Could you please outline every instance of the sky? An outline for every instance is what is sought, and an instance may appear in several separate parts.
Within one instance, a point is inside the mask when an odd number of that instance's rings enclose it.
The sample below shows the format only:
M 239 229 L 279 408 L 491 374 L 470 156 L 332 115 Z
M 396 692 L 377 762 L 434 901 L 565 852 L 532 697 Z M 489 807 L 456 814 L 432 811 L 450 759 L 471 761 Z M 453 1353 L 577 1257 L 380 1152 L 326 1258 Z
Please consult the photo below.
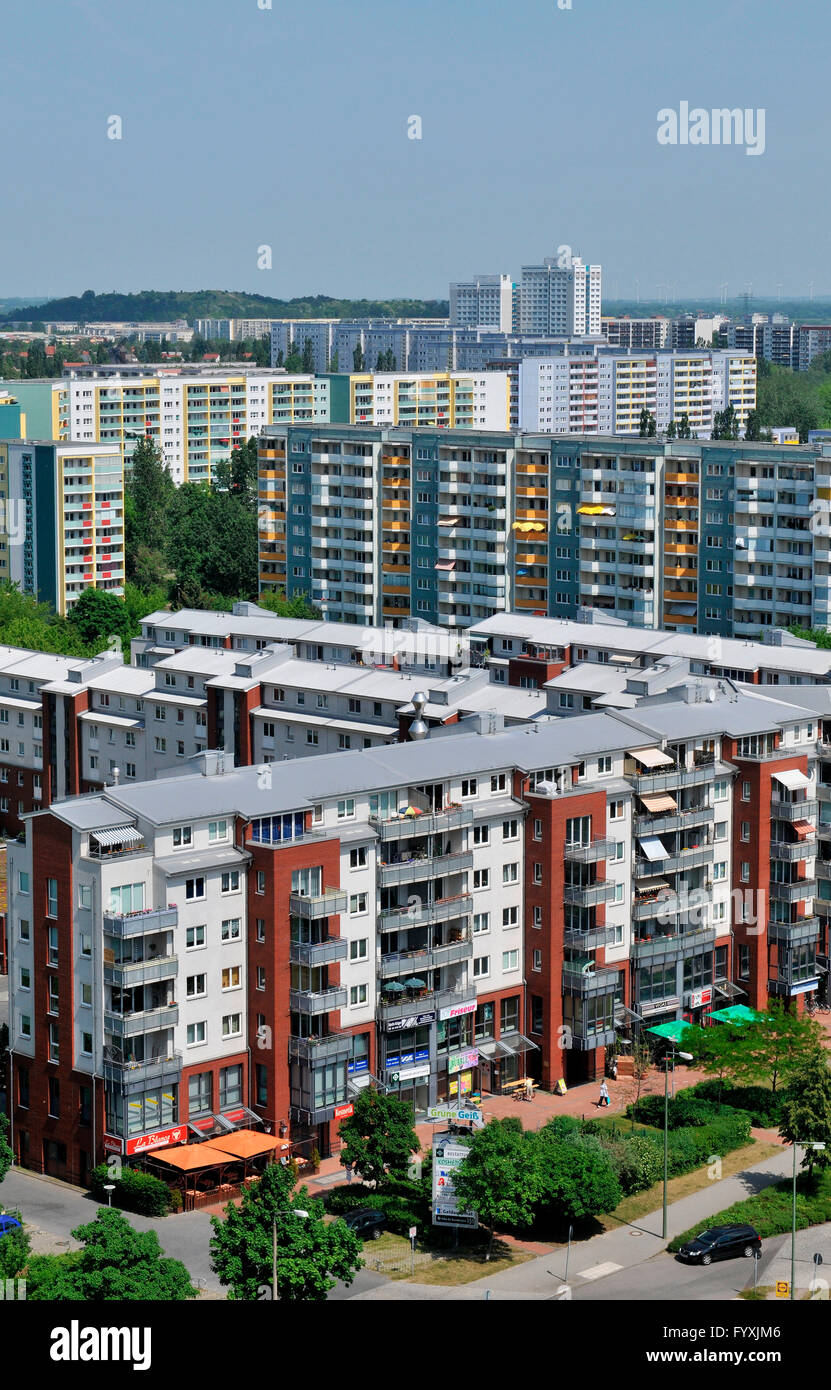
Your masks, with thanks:
M 824 0 L 573 0 L 436 0 L 270 0 L 190 0 L 29 0 L 4 10 L 0 64 L 5 121 L 0 218 L 0 296 L 18 296 L 149 289 L 233 289 L 280 297 L 320 293 L 343 297 L 447 297 L 449 282 L 481 272 L 514 274 L 564 245 L 604 270 L 604 298 L 702 296 L 753 292 L 804 297 L 831 293 L 831 183 L 827 176 L 829 122 L 827 98 L 831 5 Z M 692 107 L 764 110 L 764 154 L 750 155 L 746 146 L 659 144 L 659 111 L 680 111 L 682 101 Z M 421 120 L 421 139 L 407 138 L 413 115 Z

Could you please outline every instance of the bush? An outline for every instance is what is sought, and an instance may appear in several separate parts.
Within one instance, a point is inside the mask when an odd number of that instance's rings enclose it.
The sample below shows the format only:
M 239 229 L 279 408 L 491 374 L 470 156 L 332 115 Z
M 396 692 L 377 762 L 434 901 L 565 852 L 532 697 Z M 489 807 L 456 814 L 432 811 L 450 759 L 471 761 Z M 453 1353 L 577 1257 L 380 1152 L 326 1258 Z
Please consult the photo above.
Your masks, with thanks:
M 686 1242 L 695 1238 L 702 1230 L 715 1225 L 738 1223 L 752 1225 L 763 1239 L 790 1231 L 792 1224 L 792 1181 L 786 1179 L 743 1201 L 738 1202 L 673 1239 L 667 1248 L 674 1253 Z M 802 1229 L 831 1221 L 831 1171 L 811 1179 L 804 1173 L 797 1179 L 797 1228 Z
M 761 1127 L 770 1128 L 778 1126 L 781 1118 L 781 1109 L 783 1094 L 775 1094 L 768 1088 L 761 1086 L 732 1086 L 725 1084 L 721 1085 L 717 1080 L 706 1080 L 690 1088 L 690 1094 L 712 1103 L 718 1108 L 719 1100 L 722 1107 L 740 1109 L 750 1113 L 752 1124 Z
M 682 1092 L 667 1103 L 667 1120 L 670 1131 L 688 1127 L 700 1127 L 708 1124 L 718 1114 L 716 1106 L 700 1097 L 694 1096 L 687 1092 Z M 650 1095 L 627 1107 L 626 1115 L 640 1122 L 663 1130 L 665 1104 L 663 1095 Z
M 119 1177 L 113 1179 L 105 1162 L 92 1170 L 90 1177 L 90 1191 L 103 1203 L 111 1195 L 113 1206 L 148 1216 L 165 1216 L 173 1205 L 173 1195 L 165 1182 L 148 1173 L 127 1167 L 123 1168 Z M 114 1183 L 114 1191 L 110 1194 L 104 1193 L 104 1184 Z
M 634 1133 L 615 1145 L 616 1166 L 621 1187 L 626 1196 L 646 1190 L 659 1181 L 662 1176 L 662 1155 L 651 1137 L 643 1134 Z
M 670 1132 L 668 1138 L 668 1170 L 670 1176 L 678 1176 L 704 1164 L 716 1156 L 721 1157 L 732 1151 L 743 1147 L 750 1142 L 750 1117 L 746 1112 L 734 1111 L 715 1119 L 705 1126 L 695 1126 Z M 643 1135 L 662 1155 L 663 1138 L 660 1134 Z
M 400 1234 L 407 1234 L 411 1226 L 415 1225 L 421 1237 L 431 1226 L 429 1204 L 425 1202 L 419 1184 L 399 1179 L 392 1188 L 386 1187 L 381 1191 L 366 1187 L 362 1184 L 339 1187 L 330 1192 L 325 1199 L 327 1212 L 334 1215 L 343 1215 L 353 1210 L 367 1208 L 384 1212 L 389 1229 Z

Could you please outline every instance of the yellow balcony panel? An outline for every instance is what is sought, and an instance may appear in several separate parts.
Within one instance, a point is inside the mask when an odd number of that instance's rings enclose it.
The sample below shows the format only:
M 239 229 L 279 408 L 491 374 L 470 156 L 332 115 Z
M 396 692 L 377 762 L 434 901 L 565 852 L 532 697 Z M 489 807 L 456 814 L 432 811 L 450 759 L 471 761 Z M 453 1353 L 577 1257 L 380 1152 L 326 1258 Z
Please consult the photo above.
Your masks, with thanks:
M 409 542 L 392 542 L 384 541 L 382 548 L 384 552 L 390 551 L 395 552 L 410 552 L 410 547 Z
M 665 518 L 664 525 L 666 529 L 673 530 L 678 530 L 697 531 L 699 528 L 699 523 L 691 519 L 689 520 L 681 518 Z
M 402 565 L 386 562 L 381 564 L 383 573 L 392 573 L 402 575 L 410 575 L 410 565 Z
M 677 566 L 666 566 L 664 572 L 666 578 L 697 578 L 697 570 L 693 568 Z
M 665 498 L 665 503 L 667 507 L 678 508 L 698 508 L 698 500 L 697 496 L 671 496 L 667 495 Z
M 681 473 L 671 473 L 667 472 L 665 475 L 665 482 L 675 484 L 698 484 L 699 478 L 697 474 Z
M 517 466 L 517 474 L 537 474 L 548 475 L 548 464 L 533 464 L 519 463 Z
M 382 498 L 382 507 L 385 509 L 389 508 L 396 509 L 409 509 L 410 505 L 409 498 L 405 499 L 396 499 Z
M 515 494 L 519 497 L 548 497 L 548 488 L 529 486 L 517 486 Z
M 547 566 L 547 553 L 538 554 L 525 552 L 517 552 L 515 556 L 516 562 L 520 564 L 531 564 L 543 566 Z
M 384 521 L 383 526 L 385 530 L 410 530 L 410 522 L 401 520 L 403 521 Z
M 694 545 L 675 544 L 669 543 L 665 545 L 665 551 L 670 554 L 683 554 L 698 555 L 698 547 Z

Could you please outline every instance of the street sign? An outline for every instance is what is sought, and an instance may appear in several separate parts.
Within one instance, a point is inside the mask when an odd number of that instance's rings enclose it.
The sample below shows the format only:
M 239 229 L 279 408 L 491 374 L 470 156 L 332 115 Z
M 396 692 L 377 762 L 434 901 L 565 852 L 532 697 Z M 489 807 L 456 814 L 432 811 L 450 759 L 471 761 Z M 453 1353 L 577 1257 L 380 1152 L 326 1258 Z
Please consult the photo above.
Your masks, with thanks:
M 456 1124 L 470 1124 L 477 1128 L 483 1127 L 484 1121 L 480 1110 L 473 1108 L 466 1108 L 450 1105 L 437 1105 L 428 1108 L 427 1115 L 428 1120 Z
M 456 1199 L 454 1183 L 455 1172 L 468 1155 L 468 1147 L 445 1135 L 438 1134 L 433 1137 L 433 1179 L 432 1202 L 434 1225 L 467 1228 L 477 1228 L 478 1218 L 474 1212 L 460 1210 Z
M 776 1298 L 788 1298 L 790 1287 L 789 1281 L 777 1281 L 776 1286 Z

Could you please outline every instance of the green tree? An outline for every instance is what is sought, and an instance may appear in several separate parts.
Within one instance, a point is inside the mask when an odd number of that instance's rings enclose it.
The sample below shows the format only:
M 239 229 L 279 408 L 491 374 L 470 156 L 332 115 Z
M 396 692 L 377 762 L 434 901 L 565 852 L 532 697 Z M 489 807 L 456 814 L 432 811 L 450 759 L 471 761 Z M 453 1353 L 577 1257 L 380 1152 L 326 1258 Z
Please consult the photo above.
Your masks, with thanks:
M 31 1240 L 23 1221 L 22 1214 L 17 1210 L 8 1210 L 5 1214 L 17 1218 L 21 1223 L 21 1227 L 10 1232 L 0 1239 L 0 1284 L 4 1280 L 16 1278 L 25 1268 L 31 1252 Z
M 204 593 L 250 598 L 256 595 L 258 574 L 257 514 L 237 496 L 219 493 L 207 483 L 187 483 L 178 488 L 170 508 L 167 560 L 175 575 L 172 598 L 188 606 L 201 605 Z
M 609 1156 L 598 1145 L 586 1143 L 578 1133 L 562 1139 L 548 1133 L 544 1126 L 538 1135 L 539 1207 L 560 1225 L 582 1222 L 593 1216 L 614 1210 L 621 1200 L 623 1195 Z
M 245 503 L 251 510 L 256 511 L 258 503 L 258 439 L 252 436 L 243 444 L 232 449 L 229 461 L 221 461 L 214 470 L 213 485 L 218 492 L 227 492 Z
M 691 426 L 687 412 L 683 412 L 678 427 L 678 439 L 690 439 L 692 435 Z
M 306 337 L 304 344 L 302 355 L 302 370 L 305 374 L 314 372 L 314 355 L 312 341 Z
M 540 1196 L 540 1175 L 534 1135 L 526 1133 L 511 1118 L 501 1121 L 493 1120 L 474 1134 L 468 1145 L 469 1153 L 454 1174 L 455 1195 L 461 1209 L 474 1211 L 490 1232 L 486 1259 L 490 1259 L 496 1226 L 511 1227 L 526 1227 L 532 1224 L 535 1206 Z
M 419 1152 L 420 1144 L 414 1128 L 414 1114 L 411 1106 L 391 1095 L 383 1095 L 371 1087 L 365 1087 L 355 1101 L 353 1114 L 340 1123 L 341 1146 L 340 1161 L 342 1165 L 352 1165 L 365 1180 L 382 1184 L 390 1178 L 405 1176 L 413 1154 Z
M 751 1084 L 755 1082 L 768 1082 L 774 1094 L 780 1079 L 787 1079 L 802 1056 L 816 1045 L 821 1034 L 820 1026 L 810 1018 L 800 1017 L 789 1011 L 780 1000 L 770 1000 L 762 1019 L 745 1025 L 741 1032 L 741 1040 L 729 1072 L 739 1084 Z
M 274 1231 L 276 1222 L 277 1274 L 277 1294 L 282 1301 L 322 1302 L 339 1279 L 349 1285 L 362 1265 L 360 1239 L 341 1221 L 325 1223 L 323 1202 L 310 1199 L 306 1188 L 294 1195 L 292 1172 L 278 1164 L 268 1166 L 258 1184 L 245 1190 L 240 1207 L 230 1203 L 225 1209 L 225 1216 L 210 1218 L 214 1233 L 210 1242 L 213 1268 L 223 1285 L 230 1288 L 229 1300 L 256 1301 L 260 1288 L 273 1286 Z
M 197 1296 L 189 1272 L 179 1260 L 164 1257 L 156 1231 L 138 1232 L 117 1209 L 100 1208 L 94 1220 L 73 1230 L 71 1235 L 82 1244 L 82 1251 L 68 1255 L 31 1257 L 27 1269 L 27 1299 L 43 1301 L 68 1300 L 89 1302 L 112 1301 L 180 1301 Z
M 749 410 L 746 420 L 744 436 L 745 440 L 754 442 L 760 440 L 762 436 L 761 424 L 758 409 Z
M 95 588 L 84 590 L 70 611 L 69 620 L 83 641 L 91 647 L 101 651 L 113 636 L 117 636 L 122 644 L 122 648 L 129 660 L 129 642 L 133 631 L 129 613 L 123 600 L 111 592 Z
M 790 1143 L 825 1142 L 825 1150 L 805 1149 L 801 1166 L 807 1167 L 812 1177 L 814 1166 L 822 1168 L 831 1165 L 831 1072 L 826 1048 L 819 1043 L 808 1051 L 801 1054 L 792 1069 L 787 1093 L 782 1104 L 782 1117 L 779 1131 L 781 1136 Z
M 285 368 L 288 374 L 297 374 L 303 371 L 303 359 L 301 354 L 297 351 L 295 346 L 293 345 L 285 360 Z
M 320 610 L 316 609 L 309 601 L 307 595 L 303 594 L 295 595 L 289 600 L 284 593 L 266 593 L 260 595 L 258 601 L 259 606 L 274 612 L 282 617 L 303 618 L 321 618 Z
M 169 529 L 170 508 L 177 491 L 159 449 L 150 439 L 140 439 L 133 450 L 125 483 L 125 536 L 128 578 L 135 578 L 131 557 L 142 547 L 161 556 L 165 551 Z
M 375 368 L 376 372 L 381 372 L 385 370 L 386 366 L 386 354 L 382 353 L 379 351 L 376 362 L 376 366 Z
M 712 440 L 736 440 L 739 436 L 739 420 L 731 403 L 723 411 L 715 412 L 713 418 L 713 427 L 711 436 Z
M 353 371 L 357 373 L 365 370 L 365 364 L 364 354 L 359 342 L 353 350 Z
M 9 1122 L 6 1116 L 0 1110 L 0 1182 L 1 1184 L 6 1174 L 13 1162 L 14 1157 L 12 1149 L 7 1141 L 7 1137 L 9 1130 Z
M 721 1104 L 721 1093 L 724 1081 L 728 1077 L 736 1077 L 742 1051 L 746 1041 L 746 1033 L 744 1028 L 725 1023 L 705 1028 L 697 1025 L 691 1026 L 684 1032 L 683 1048 L 694 1057 L 694 1064 L 700 1067 L 706 1075 L 718 1080 L 718 1109 Z
M 674 419 L 668 422 L 666 436 L 668 440 L 674 440 L 677 436 L 678 427 Z
M 339 361 L 339 355 L 336 349 L 332 354 L 329 365 L 329 371 L 336 374 L 339 370 L 338 359 Z

